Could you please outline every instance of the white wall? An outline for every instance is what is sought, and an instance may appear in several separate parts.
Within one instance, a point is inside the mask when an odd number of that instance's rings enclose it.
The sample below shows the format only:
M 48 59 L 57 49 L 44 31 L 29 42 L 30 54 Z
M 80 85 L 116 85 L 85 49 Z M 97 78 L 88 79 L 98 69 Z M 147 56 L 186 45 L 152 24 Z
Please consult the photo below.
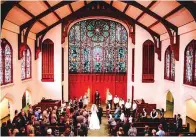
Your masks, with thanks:
M 27 42 L 27 43 L 31 50 L 32 66 L 32 78 L 27 80 L 21 80 L 21 60 L 18 60 L 18 39 L 19 27 L 7 21 L 5 22 L 4 22 L 2 31 L 1 36 L 1 38 L 5 38 L 11 45 L 13 50 L 13 83 L 8 85 L 5 85 L 1 86 L 0 91 L 1 89 L 1 102 L 5 97 L 11 100 L 11 104 L 10 104 L 12 109 L 10 109 L 11 117 L 12 119 L 14 112 L 15 108 L 16 109 L 20 110 L 22 107 L 22 97 L 24 93 L 27 89 L 29 90 L 32 97 L 32 98 L 36 98 L 36 82 L 36 63 L 34 60 L 34 47 L 35 41 L 33 38 L 33 33 L 31 39 L 29 36 Z M 31 103 L 35 103 L 33 99 Z M 31 92 L 34 91 L 35 91 L 35 92 Z
M 38 77 L 37 81 L 39 82 L 37 84 L 39 88 L 37 90 L 37 97 L 39 101 L 42 97 L 44 97 L 50 99 L 56 99 L 61 100 L 62 95 L 61 90 L 61 67 L 62 69 L 61 62 L 61 24 L 59 24 L 48 32 L 45 36 L 43 40 L 48 39 L 52 40 L 54 43 L 54 82 L 43 82 L 41 81 L 42 77 L 42 53 L 39 54 L 39 58 L 37 60 L 38 66 L 37 64 L 37 68 L 38 74 L 37 72 Z

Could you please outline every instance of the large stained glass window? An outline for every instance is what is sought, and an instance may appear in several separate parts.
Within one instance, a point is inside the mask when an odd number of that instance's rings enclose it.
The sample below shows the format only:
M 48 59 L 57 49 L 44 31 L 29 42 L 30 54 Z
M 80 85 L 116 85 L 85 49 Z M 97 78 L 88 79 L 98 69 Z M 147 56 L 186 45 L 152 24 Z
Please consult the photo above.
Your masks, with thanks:
M 100 19 L 90 19 L 75 23 L 71 28 L 69 32 L 69 72 L 72 73 L 125 73 L 127 70 L 127 57 L 128 35 L 126 30 L 124 26 L 119 23 L 110 20 Z
M 23 50 L 23 57 L 21 59 L 21 79 L 23 80 L 31 78 L 31 52 L 29 47 L 28 46 L 26 50 Z
M 184 66 L 185 64 L 184 71 L 184 83 L 190 85 L 196 86 L 196 40 L 192 40 L 187 46 L 185 50 L 184 57 L 185 57 L 184 60 Z
M 13 81 L 13 65 L 12 56 L 13 58 L 12 48 L 8 41 L 5 39 L 1 39 L 0 54 L 0 85 L 6 85 L 4 84 L 12 83 Z
M 166 49 L 165 54 L 165 71 L 164 75 L 165 79 L 174 81 L 175 79 L 175 61 L 174 54 L 171 49 L 171 46 L 170 46 Z

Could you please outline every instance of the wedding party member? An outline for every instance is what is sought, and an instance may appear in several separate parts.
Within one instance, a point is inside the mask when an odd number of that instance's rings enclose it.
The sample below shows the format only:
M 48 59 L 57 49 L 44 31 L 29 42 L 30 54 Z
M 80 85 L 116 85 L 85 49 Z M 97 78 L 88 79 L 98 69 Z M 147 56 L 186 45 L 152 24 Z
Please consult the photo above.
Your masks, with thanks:
M 97 114 L 99 119 L 100 125 L 102 123 L 101 120 L 101 119 L 103 115 L 103 107 L 102 109 L 101 104 L 99 104 L 98 110 Z
M 129 98 L 125 105 L 126 115 L 127 116 L 129 117 L 130 115 L 131 103 Z
M 100 98 L 100 94 L 99 94 L 98 90 L 96 90 L 95 95 L 95 104 L 98 105 L 99 103 Z
M 109 102 L 107 102 L 106 107 L 106 115 L 108 116 L 109 115 L 111 110 L 111 106 Z
M 79 102 L 79 107 L 80 109 L 83 108 L 83 101 L 82 97 L 80 97 Z
M 100 129 L 100 125 L 99 122 L 100 124 L 97 114 L 98 110 L 96 105 L 94 103 L 91 108 L 91 114 L 89 124 L 89 128 L 93 130 L 98 129 Z
M 87 94 L 88 96 L 87 91 L 83 97 L 83 103 L 84 107 L 86 105 L 88 105 L 88 98 Z
M 122 108 L 125 103 L 123 99 L 121 97 L 119 103 L 120 108 Z
M 107 96 L 107 100 L 110 104 L 112 110 L 112 94 L 109 92 Z
M 116 108 L 119 103 L 119 98 L 116 94 L 113 101 L 114 101 L 114 107 L 116 110 Z
M 137 105 L 135 101 L 133 101 L 132 107 L 133 113 L 133 117 L 137 116 L 136 115 Z

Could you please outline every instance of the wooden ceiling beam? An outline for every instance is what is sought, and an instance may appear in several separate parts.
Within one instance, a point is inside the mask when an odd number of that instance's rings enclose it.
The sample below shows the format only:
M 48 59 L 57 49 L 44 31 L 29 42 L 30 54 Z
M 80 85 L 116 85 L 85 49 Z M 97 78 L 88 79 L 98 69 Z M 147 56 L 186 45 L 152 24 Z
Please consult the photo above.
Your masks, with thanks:
M 146 13 L 151 16 L 158 20 L 162 23 L 167 27 L 173 29 L 175 31 L 179 30 L 178 29 L 178 27 L 166 20 L 162 18 L 162 17 L 148 9 L 142 5 L 138 3 L 135 1 L 122 1 L 130 5 L 132 5 L 138 8 Z
M 167 14 L 163 17 L 165 19 L 172 15 L 183 8 L 185 6 L 181 5 L 179 6 Z M 156 21 L 156 22 L 149 26 L 149 28 L 151 28 L 159 23 L 161 21 Z
M 156 2 L 156 1 L 152 1 L 147 7 L 149 10 Z M 137 22 L 145 13 L 144 11 L 136 18 Z
M 59 21 L 61 19 L 59 15 L 54 11 L 53 10 L 53 14 L 58 18 Z M 46 1 L 43 1 L 48 8 L 51 8 L 50 4 Z
M 33 18 L 36 17 L 34 15 L 22 6 L 19 4 L 15 5 L 21 10 Z M 42 21 L 40 20 L 37 21 L 43 25 L 43 26 L 47 27 L 49 26 Z
M 127 10 L 129 6 L 129 4 L 127 4 L 123 11 L 124 14 Z
M 63 1 L 50 8 L 36 16 L 27 22 L 21 25 L 22 30 L 23 29 L 31 25 L 33 21 L 34 23 L 35 21 L 40 19 L 54 11 L 63 6 L 71 3 L 72 2 L 74 1 Z
M 74 11 L 71 5 L 72 4 L 68 4 L 69 7 L 72 13 L 74 13 Z
M 114 16 L 119 16 L 131 21 L 132 22 L 136 24 L 145 29 L 154 36 L 158 38 L 160 38 L 160 35 L 154 31 L 150 29 L 141 23 L 137 21 L 125 14 L 124 14 L 116 9 L 112 6 L 110 4 L 106 5 L 111 9 L 112 9 L 113 12 L 112 13 L 116 15 Z M 37 34 L 36 36 L 38 37 L 45 33 L 57 25 L 61 23 L 65 20 L 69 20 L 71 15 L 72 16 L 82 17 L 82 11 L 81 13 L 81 11 L 86 8 L 89 8 L 85 6 L 84 7 L 69 15 L 59 21 L 55 23 L 43 30 L 38 33 Z M 84 14 L 87 16 L 93 15 L 92 16 L 96 14 L 93 14 L 93 10 L 92 12 L 87 10 L 86 12 L 88 13 L 83 13 Z M 95 3 L 93 2 L 87 5 L 88 6 L 92 5 Z

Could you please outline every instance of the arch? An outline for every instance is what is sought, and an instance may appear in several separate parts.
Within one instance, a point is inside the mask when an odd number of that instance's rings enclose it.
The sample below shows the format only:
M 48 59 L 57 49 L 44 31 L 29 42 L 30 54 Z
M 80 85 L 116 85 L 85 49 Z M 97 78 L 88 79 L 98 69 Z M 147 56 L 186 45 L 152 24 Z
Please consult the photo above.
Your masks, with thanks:
M 196 100 L 194 98 L 190 98 L 185 101 L 186 113 L 186 123 L 189 123 L 190 125 L 190 132 L 194 132 L 195 130 L 196 129 L 192 127 L 195 127 L 195 124 L 192 123 L 195 123 L 196 119 L 196 111 L 193 110 L 196 110 Z
M 174 109 L 174 98 L 172 92 L 168 90 L 166 96 L 166 115 L 169 117 L 173 117 Z
M 190 85 L 192 86 L 196 86 L 196 40 L 192 40 L 186 47 L 184 53 L 184 84 Z
M 143 50 L 142 55 L 143 55 L 142 74 L 142 82 L 154 82 L 154 56 L 155 52 L 154 43 L 150 40 L 146 40 L 143 44 Z
M 124 93 L 127 89 L 127 84 L 124 80 L 126 79 L 127 75 L 127 71 L 126 69 L 119 73 L 123 75 L 115 75 L 118 73 L 117 68 L 112 66 L 111 69 L 108 69 L 107 65 L 102 65 L 105 64 L 108 57 L 104 56 L 107 50 L 108 52 L 111 47 L 111 52 L 112 53 L 116 53 L 111 55 L 111 63 L 115 58 L 118 63 L 117 57 L 118 59 L 117 54 L 119 47 L 117 44 L 108 45 L 112 43 L 117 43 L 115 38 L 113 41 L 108 36 L 116 36 L 114 32 L 114 34 L 110 34 L 110 30 L 106 29 L 109 33 L 105 38 L 97 41 L 93 39 L 94 33 L 92 37 L 87 33 L 93 31 L 90 29 L 92 28 L 88 29 L 89 24 L 94 23 L 93 28 L 97 28 L 98 27 L 103 28 L 99 25 L 96 25 L 96 22 L 101 22 L 107 26 L 112 26 L 111 23 L 117 28 L 116 24 L 120 25 L 120 30 L 122 30 L 122 34 L 126 34 L 126 39 L 122 40 L 122 45 L 120 46 L 124 49 L 128 49 L 128 35 L 127 28 L 120 23 L 111 19 L 99 17 L 98 18 L 92 17 L 94 18 L 86 18 L 74 21 L 73 23 L 69 24 L 69 35 L 68 39 L 69 47 L 68 45 L 69 50 L 68 54 L 69 54 L 69 68 L 69 81 L 68 85 L 69 91 L 69 98 L 84 96 L 83 95 L 85 91 L 89 90 L 91 95 L 93 95 L 96 89 L 99 90 L 101 96 L 101 101 L 105 103 L 106 91 L 108 88 L 114 96 L 117 92 L 117 96 L 118 95 L 125 99 L 128 97 Z M 79 33 L 82 38 L 76 41 L 75 40 L 75 29 L 79 29 L 83 24 L 87 30 L 82 34 L 85 34 L 85 38 Z M 109 81 L 106 79 L 112 77 L 122 81 L 122 84 L 117 84 L 115 89 L 115 81 Z M 86 83 L 78 85 L 77 79 L 83 82 L 83 78 Z M 95 64 L 101 62 L 100 68 L 96 69 Z M 75 92 L 78 86 L 80 87 L 82 92 Z M 90 58 L 85 59 L 81 57 L 88 54 Z M 107 86 L 103 83 L 107 81 L 110 83 Z M 94 57 L 94 55 L 98 55 L 96 53 L 99 55 L 99 59 Z M 97 48 L 100 52 L 96 52 L 95 47 Z M 121 61 L 127 63 L 127 57 L 126 60 Z M 75 69 L 75 64 L 79 69 Z M 85 39 L 84 42 L 81 42 L 82 39 Z M 83 45 L 85 41 L 88 44 Z M 95 78 L 95 76 L 97 80 L 91 80 Z M 97 43 L 96 46 L 92 43 Z M 84 64 L 88 65 L 86 68 Z M 80 65 L 82 67 L 79 67 L 76 65 Z M 93 98 L 90 100 L 92 101 L 95 99 Z M 99 78 L 102 82 L 98 81 Z M 103 29 L 99 29 L 101 30 L 101 34 Z M 73 46 L 77 44 L 79 46 Z M 112 49 L 116 48 L 116 50 L 112 50 Z M 76 56 L 71 54 L 75 54 L 76 52 Z M 90 63 L 84 63 L 88 61 Z M 116 32 L 115 28 L 113 31 Z
M 0 67 L 0 72 L 3 72 L 1 73 L 0 74 L 0 85 L 5 85 L 11 83 L 13 83 L 13 50 L 11 45 L 4 37 L 2 40 L 1 38 L 0 54 L 1 58 L 0 56 L 1 61 L 0 62 L 1 62 Z
M 41 48 L 42 52 L 42 82 L 54 82 L 54 45 L 53 41 L 49 39 L 45 39 L 42 44 Z
M 26 107 L 28 105 L 32 104 L 32 94 L 30 89 L 29 91 L 28 87 L 24 92 L 23 96 L 22 97 L 22 108 Z

